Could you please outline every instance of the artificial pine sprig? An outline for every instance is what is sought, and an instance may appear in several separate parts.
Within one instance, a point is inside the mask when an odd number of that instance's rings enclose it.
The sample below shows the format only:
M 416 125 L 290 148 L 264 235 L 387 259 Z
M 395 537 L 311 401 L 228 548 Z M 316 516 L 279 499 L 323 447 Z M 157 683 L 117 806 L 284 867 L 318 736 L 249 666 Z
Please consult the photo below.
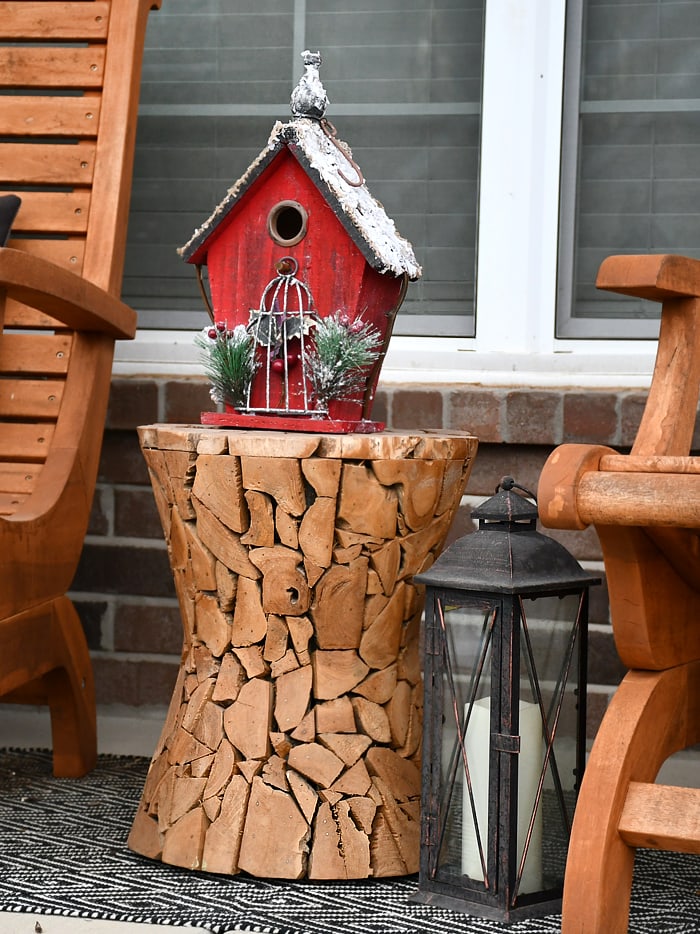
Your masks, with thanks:
M 374 327 L 358 318 L 352 321 L 338 310 L 335 314 L 319 320 L 314 330 L 314 346 L 307 358 L 308 372 L 312 398 L 317 407 L 325 408 L 330 400 L 350 400 L 363 390 L 367 376 L 367 368 L 373 364 L 379 355 L 380 334 Z
M 205 372 L 211 383 L 210 395 L 214 402 L 228 404 L 235 408 L 243 407 L 247 404 L 248 391 L 254 375 L 258 366 L 255 354 L 255 341 L 244 325 L 238 325 L 233 329 L 228 329 L 222 321 L 215 325 L 205 328 L 195 337 L 195 343 L 201 349 Z

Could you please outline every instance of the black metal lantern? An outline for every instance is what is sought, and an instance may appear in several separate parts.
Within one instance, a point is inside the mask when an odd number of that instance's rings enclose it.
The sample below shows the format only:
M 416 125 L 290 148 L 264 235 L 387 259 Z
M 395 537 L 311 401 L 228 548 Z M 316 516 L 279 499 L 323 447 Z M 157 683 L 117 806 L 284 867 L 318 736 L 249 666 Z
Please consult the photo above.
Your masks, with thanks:
M 451 545 L 429 570 L 413 578 L 426 586 L 425 633 L 425 702 L 423 755 L 422 829 L 419 888 L 413 899 L 492 919 L 510 921 L 560 912 L 564 870 L 573 810 L 585 760 L 586 641 L 589 585 L 601 582 L 583 569 L 562 545 L 536 531 L 537 511 L 533 496 L 506 476 L 493 497 L 472 512 L 480 527 Z

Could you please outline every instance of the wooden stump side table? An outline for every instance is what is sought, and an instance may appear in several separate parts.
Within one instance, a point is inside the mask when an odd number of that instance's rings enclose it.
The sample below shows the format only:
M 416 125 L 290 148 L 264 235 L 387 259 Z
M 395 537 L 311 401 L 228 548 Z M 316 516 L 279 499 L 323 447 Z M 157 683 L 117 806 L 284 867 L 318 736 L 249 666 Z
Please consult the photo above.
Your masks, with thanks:
M 272 878 L 338 879 L 404 875 L 418 870 L 422 685 L 418 642 L 424 594 L 411 579 L 439 556 L 469 475 L 478 443 L 475 437 L 427 431 L 340 435 L 240 431 L 198 426 L 152 425 L 138 430 L 164 530 L 183 620 L 184 636 L 181 670 L 129 838 L 131 850 L 189 869 Z

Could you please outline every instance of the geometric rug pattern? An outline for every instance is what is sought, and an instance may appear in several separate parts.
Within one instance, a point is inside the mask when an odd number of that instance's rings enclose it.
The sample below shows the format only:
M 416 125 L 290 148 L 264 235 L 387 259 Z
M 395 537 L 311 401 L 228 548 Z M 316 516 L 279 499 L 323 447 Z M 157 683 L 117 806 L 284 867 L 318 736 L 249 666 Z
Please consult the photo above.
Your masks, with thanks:
M 139 801 L 149 763 L 148 758 L 101 755 L 94 771 L 81 779 L 55 779 L 51 772 L 51 755 L 47 750 L 0 750 L 0 910 L 109 920 L 192 926 L 217 934 L 240 931 L 268 934 L 559 934 L 562 925 L 559 915 L 507 925 L 408 901 L 417 888 L 417 877 L 336 882 L 264 880 L 243 875 L 225 876 L 189 871 L 152 861 L 128 850 L 126 841 Z M 637 855 L 629 932 L 633 934 L 700 934 L 700 858 L 690 855 L 640 850 Z

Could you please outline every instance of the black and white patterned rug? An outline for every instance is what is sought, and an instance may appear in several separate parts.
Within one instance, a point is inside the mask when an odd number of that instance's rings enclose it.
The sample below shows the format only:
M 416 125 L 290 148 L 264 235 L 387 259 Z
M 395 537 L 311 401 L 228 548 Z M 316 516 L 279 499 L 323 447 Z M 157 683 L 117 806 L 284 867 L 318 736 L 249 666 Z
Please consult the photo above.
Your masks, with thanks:
M 155 862 L 131 852 L 125 844 L 149 765 L 146 758 L 101 755 L 96 770 L 81 780 L 56 779 L 51 776 L 51 756 L 47 751 L 0 750 L 0 910 L 176 925 L 191 925 L 216 934 L 238 931 L 272 934 L 471 934 L 553 934 L 560 931 L 560 915 L 506 925 L 408 901 L 417 888 L 417 877 L 332 883 L 274 881 L 191 872 Z M 698 934 L 700 930 L 700 858 L 676 854 L 641 851 L 637 857 L 630 927 L 631 934 Z

